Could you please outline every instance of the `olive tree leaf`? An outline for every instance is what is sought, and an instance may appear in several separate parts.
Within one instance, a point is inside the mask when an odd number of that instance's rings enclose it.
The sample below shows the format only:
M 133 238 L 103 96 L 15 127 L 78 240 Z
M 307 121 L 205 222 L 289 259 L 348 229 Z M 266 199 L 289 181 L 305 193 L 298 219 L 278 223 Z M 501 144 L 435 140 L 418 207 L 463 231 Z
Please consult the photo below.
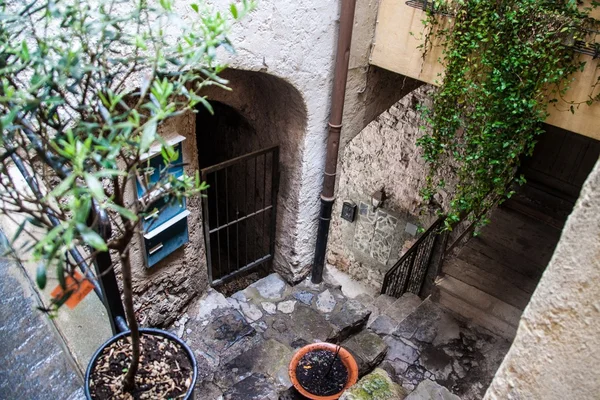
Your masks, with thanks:
M 81 236 L 82 241 L 86 244 L 99 251 L 107 251 L 108 248 L 105 242 L 99 234 L 84 224 L 78 223 L 77 228 Z
M 39 263 L 36 270 L 36 282 L 39 288 L 43 290 L 46 286 L 47 281 L 46 270 L 45 266 L 43 263 Z

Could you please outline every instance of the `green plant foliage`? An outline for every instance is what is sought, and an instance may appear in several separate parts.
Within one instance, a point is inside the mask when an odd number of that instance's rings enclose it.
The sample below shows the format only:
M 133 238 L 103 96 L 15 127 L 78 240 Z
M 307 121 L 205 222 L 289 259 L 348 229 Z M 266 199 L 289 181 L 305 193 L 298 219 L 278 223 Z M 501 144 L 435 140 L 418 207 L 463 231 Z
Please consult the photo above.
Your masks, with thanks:
M 424 111 L 432 131 L 419 140 L 426 160 L 431 166 L 431 172 L 423 196 L 427 202 L 444 183 L 436 175 L 442 165 L 455 165 L 458 181 L 455 195 L 451 202 L 447 220 L 448 229 L 469 213 L 473 219 L 480 219 L 499 196 L 510 194 L 509 186 L 513 181 L 522 156 L 531 154 L 538 136 L 542 131 L 541 124 L 548 116 L 548 105 L 564 94 L 574 73 L 586 65 L 577 58 L 569 44 L 586 39 L 586 30 L 597 25 L 595 20 L 588 18 L 589 9 L 578 8 L 574 1 L 515 0 L 511 1 L 467 0 L 452 3 L 436 2 L 436 10 L 454 14 L 454 23 L 451 28 L 441 29 L 441 18 L 448 18 L 430 11 L 424 22 L 426 26 L 425 41 L 429 47 L 435 38 L 444 46 L 445 77 L 439 91 L 434 95 L 432 108 Z M 588 104 L 599 99 L 590 97 Z
M 140 221 L 154 211 L 159 201 L 169 204 L 199 193 L 206 188 L 197 175 L 177 178 L 166 172 L 177 157 L 176 151 L 158 133 L 162 123 L 203 105 L 211 110 L 201 90 L 210 84 L 228 89 L 218 74 L 225 67 L 216 60 L 218 48 L 234 51 L 227 37 L 230 24 L 254 8 L 253 0 L 244 0 L 230 7 L 227 14 L 215 12 L 202 3 L 187 4 L 183 13 L 182 4 L 171 0 L 29 0 L 27 1 L 0 1 L 0 211 L 19 225 L 14 240 L 25 239 L 24 244 L 14 252 L 31 253 L 38 266 L 35 279 L 42 289 L 54 278 L 64 290 L 63 295 L 53 301 L 53 311 L 62 305 L 73 291 L 65 285 L 67 275 L 73 277 L 78 266 L 71 254 L 77 248 L 87 248 L 84 261 L 89 267 L 101 251 L 118 257 L 122 273 L 124 306 L 131 334 L 133 350 L 132 359 L 123 382 L 125 391 L 132 391 L 139 360 L 139 336 L 133 304 L 131 264 L 129 254 L 134 235 L 142 232 Z M 155 143 L 159 143 L 163 164 L 157 182 L 149 182 L 146 176 L 151 164 L 145 155 Z M 19 158 L 41 190 L 30 190 L 18 179 Z M 101 213 L 109 218 L 112 235 L 106 238 L 98 232 Z M 140 199 L 133 195 L 136 180 L 144 186 L 145 193 Z
M 209 105 L 200 92 L 207 85 L 225 86 L 226 82 L 217 75 L 224 67 L 216 61 L 216 51 L 221 47 L 232 50 L 227 34 L 230 23 L 250 11 L 255 5 L 247 0 L 231 6 L 227 15 L 195 3 L 187 5 L 185 18 L 175 12 L 174 0 L 147 1 L 81 0 L 30 0 L 22 2 L 0 2 L 0 174 L 0 198 L 3 212 L 11 219 L 19 212 L 30 216 L 20 226 L 16 236 L 30 235 L 32 240 L 24 250 L 33 250 L 34 260 L 40 262 L 37 279 L 41 287 L 46 284 L 45 268 L 59 269 L 70 262 L 67 256 L 69 250 L 82 245 L 93 249 L 89 262 L 93 260 L 94 251 L 125 250 L 140 219 L 153 210 L 145 199 L 133 201 L 124 195 L 125 187 L 141 176 L 148 163 L 141 157 L 154 141 L 161 141 L 156 129 L 164 122 L 202 104 Z M 206 187 L 197 177 L 174 178 L 165 173 L 157 183 L 147 188 L 155 201 L 164 196 L 173 202 L 198 193 Z M 40 186 L 49 189 L 43 198 L 36 198 L 10 179 L 11 155 L 14 151 L 22 156 Z M 113 238 L 108 243 L 87 223 L 93 201 L 110 213 L 114 223 Z M 163 141 L 164 172 L 176 157 L 174 149 Z M 61 222 L 55 227 L 47 218 L 49 213 Z M 29 232 L 34 226 L 39 229 L 36 237 Z M 70 274 L 73 265 L 63 270 Z

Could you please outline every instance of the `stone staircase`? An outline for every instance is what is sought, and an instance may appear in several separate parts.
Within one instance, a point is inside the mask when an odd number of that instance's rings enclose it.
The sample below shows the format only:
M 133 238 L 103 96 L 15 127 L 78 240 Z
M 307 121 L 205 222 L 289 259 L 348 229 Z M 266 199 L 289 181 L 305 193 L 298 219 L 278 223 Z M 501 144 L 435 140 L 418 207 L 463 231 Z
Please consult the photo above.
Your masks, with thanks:
M 527 192 L 518 194 L 493 211 L 490 217 L 491 223 L 483 228 L 478 236 L 472 238 L 454 255 L 445 260 L 442 269 L 442 275 L 436 279 L 437 292 L 435 296 L 439 303 L 479 325 L 510 340 L 514 338 L 521 315 L 537 285 L 560 237 L 562 218 L 566 216 L 565 206 L 545 219 L 539 217 L 540 210 L 550 210 L 549 201 L 529 194 L 533 189 L 526 186 Z
M 464 400 L 482 398 L 510 345 L 507 341 L 463 320 L 430 299 L 423 301 L 413 294 L 408 293 L 397 299 L 378 297 L 376 302 L 384 306 L 377 317 L 370 321 L 368 328 L 379 335 L 389 347 L 381 366 L 408 392 L 415 390 L 420 385 L 424 384 L 424 393 L 430 393 L 431 381 L 450 390 L 443 399 L 456 399 L 455 394 Z
M 435 398 L 453 400 L 458 399 L 451 391 L 468 399 L 481 398 L 508 347 L 507 341 L 484 333 L 460 321 L 429 299 L 424 301 L 409 293 L 397 300 L 386 295 L 375 297 L 363 294 L 351 299 L 334 283 L 312 284 L 307 280 L 291 288 L 278 274 L 271 274 L 228 298 L 211 289 L 194 304 L 171 328 L 190 345 L 197 357 L 199 373 L 195 398 L 233 400 L 283 400 L 304 399 L 292 387 L 286 370 L 295 351 L 306 344 L 319 341 L 339 342 L 354 355 L 359 366 L 360 382 L 344 394 L 343 399 L 404 399 L 414 400 Z

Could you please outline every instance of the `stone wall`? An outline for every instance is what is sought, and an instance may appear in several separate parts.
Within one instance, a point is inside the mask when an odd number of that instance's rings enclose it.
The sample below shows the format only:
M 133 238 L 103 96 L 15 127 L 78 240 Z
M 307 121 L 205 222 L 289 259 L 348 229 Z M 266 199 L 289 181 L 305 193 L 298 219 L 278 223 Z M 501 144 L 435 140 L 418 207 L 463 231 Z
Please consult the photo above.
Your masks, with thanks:
M 201 216 L 201 198 L 197 196 L 187 200 L 187 208 L 190 212 L 188 219 L 189 242 L 171 254 L 151 268 L 146 268 L 143 260 L 142 247 L 139 242 L 132 246 L 132 253 L 131 257 L 133 290 L 135 298 L 135 307 L 139 322 L 146 326 L 157 326 L 169 324 L 178 317 L 178 312 L 188 304 L 190 300 L 207 287 L 207 277 Z M 185 169 L 186 174 L 193 176 L 198 168 L 198 154 L 195 138 L 195 114 L 191 112 L 171 120 L 159 128 L 159 134 L 166 136 L 177 134 L 184 136 L 186 140 L 182 143 L 183 159 L 186 164 Z
M 416 144 L 416 140 L 425 132 L 420 129 L 423 122 L 416 108 L 419 103 L 427 104 L 430 100 L 431 86 L 424 86 L 409 94 L 375 119 L 343 149 L 337 197 L 334 207 L 327 256 L 328 262 L 356 278 L 375 286 L 381 286 L 384 274 L 414 242 L 418 236 L 417 227 L 427 228 L 435 218 L 435 214 L 431 212 L 422 213 L 420 191 L 423 186 L 428 169 Z M 340 218 L 344 201 L 357 206 L 357 215 L 354 223 Z M 383 188 L 386 198 L 383 207 L 373 210 L 370 198 L 372 193 Z M 438 198 L 441 204 L 445 198 Z
M 262 148 L 276 144 L 281 146 L 281 178 L 278 209 L 275 269 L 290 281 L 298 281 L 308 273 L 312 262 L 320 202 L 327 130 L 340 6 L 341 2 L 336 0 L 297 2 L 266 0 L 259 2 L 257 9 L 232 29 L 231 39 L 236 49 L 235 55 L 223 51 L 218 55 L 231 67 L 222 74 L 230 80 L 233 91 L 229 92 L 214 88 L 207 90 L 208 99 L 222 102 L 240 113 L 258 135 L 249 141 L 252 148 Z M 141 246 L 135 246 L 132 259 L 137 312 L 142 325 L 162 325 L 170 323 L 194 296 L 204 291 L 208 285 L 199 197 L 188 201 L 190 242 L 150 269 L 146 269 L 142 262 Z M 367 66 L 374 30 L 378 1 L 359 0 L 357 6 L 346 100 L 345 124 L 342 141 L 342 147 L 377 115 L 419 84 L 387 71 Z M 163 132 L 175 131 L 187 138 L 183 145 L 187 173 L 194 174 L 198 167 L 195 116 L 191 113 L 178 118 L 162 128 Z M 175 6 L 185 18 L 189 6 L 188 2 L 176 2 Z M 229 0 L 210 1 L 217 9 L 228 10 Z M 126 85 L 133 91 L 140 85 L 141 77 L 135 76 Z
M 600 382 L 598 368 L 600 361 L 600 300 L 598 288 L 600 280 L 600 161 L 586 181 L 574 209 L 567 222 L 555 252 L 521 319 L 515 340 L 486 394 L 485 399 L 594 399 L 600 396 Z

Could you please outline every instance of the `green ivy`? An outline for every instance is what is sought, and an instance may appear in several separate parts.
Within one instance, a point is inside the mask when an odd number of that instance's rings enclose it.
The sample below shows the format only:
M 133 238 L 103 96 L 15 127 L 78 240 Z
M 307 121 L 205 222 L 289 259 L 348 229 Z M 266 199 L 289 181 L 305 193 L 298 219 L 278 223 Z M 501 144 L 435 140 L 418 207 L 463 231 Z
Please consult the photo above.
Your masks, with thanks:
M 509 187 L 513 181 L 522 156 L 531 154 L 548 113 L 549 104 L 557 101 L 566 91 L 574 73 L 585 67 L 568 44 L 589 39 L 586 33 L 598 23 L 588 16 L 594 4 L 588 8 L 578 8 L 575 1 L 512 0 L 508 1 L 484 0 L 468 0 L 451 3 L 434 3 L 434 9 L 454 14 L 454 23 L 451 28 L 443 28 L 442 19 L 448 18 L 430 8 L 425 23 L 425 43 L 440 42 L 444 49 L 445 76 L 439 90 L 434 94 L 432 108 L 425 110 L 426 121 L 432 129 L 418 141 L 431 168 L 427 186 L 423 191 L 424 201 L 429 201 L 436 192 L 445 185 L 439 173 L 441 166 L 456 165 L 457 182 L 454 196 L 450 203 L 447 221 L 448 228 L 466 216 L 479 220 L 498 198 L 511 194 Z M 589 96 L 588 105 L 599 99 Z M 571 103 L 571 112 L 578 105 Z

